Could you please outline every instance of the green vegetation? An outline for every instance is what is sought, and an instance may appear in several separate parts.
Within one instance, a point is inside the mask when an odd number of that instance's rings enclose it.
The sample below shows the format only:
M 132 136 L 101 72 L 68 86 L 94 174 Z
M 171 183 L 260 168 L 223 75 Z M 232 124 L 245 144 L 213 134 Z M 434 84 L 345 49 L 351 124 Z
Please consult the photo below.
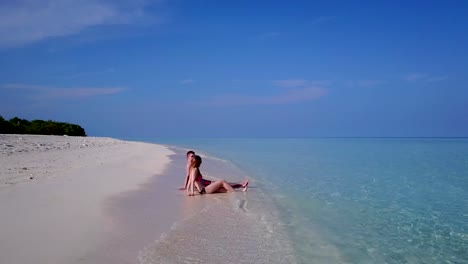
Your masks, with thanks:
M 57 135 L 80 136 L 86 136 L 85 130 L 81 126 L 67 123 L 51 121 L 35 120 L 30 121 L 16 117 L 9 120 L 5 120 L 0 114 L 0 134 L 26 134 L 49 135 Z

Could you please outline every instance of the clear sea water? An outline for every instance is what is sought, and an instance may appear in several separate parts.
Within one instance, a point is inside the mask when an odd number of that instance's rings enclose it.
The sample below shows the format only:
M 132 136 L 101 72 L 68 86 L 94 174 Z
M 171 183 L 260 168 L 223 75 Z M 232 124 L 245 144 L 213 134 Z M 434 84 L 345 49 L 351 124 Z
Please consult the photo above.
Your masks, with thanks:
M 468 138 L 306 138 L 274 139 L 267 138 L 207 139 L 153 139 L 144 141 L 173 145 L 195 150 L 204 154 L 217 157 L 231 162 L 242 169 L 253 179 L 251 192 L 262 191 L 268 195 L 265 199 L 272 201 L 278 209 L 282 224 L 286 230 L 299 263 L 468 263 Z

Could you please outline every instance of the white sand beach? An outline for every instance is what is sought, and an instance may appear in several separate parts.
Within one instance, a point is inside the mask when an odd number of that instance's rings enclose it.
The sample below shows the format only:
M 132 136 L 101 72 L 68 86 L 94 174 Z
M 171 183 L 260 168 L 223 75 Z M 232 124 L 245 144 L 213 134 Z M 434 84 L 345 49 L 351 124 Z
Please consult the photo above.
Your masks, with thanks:
M 177 188 L 182 186 L 185 170 L 185 149 L 146 143 L 125 141 L 109 138 L 21 135 L 0 135 L 0 263 L 17 264 L 42 263 L 53 264 L 136 263 L 145 264 L 168 263 L 296 263 L 292 249 L 269 199 L 257 189 L 253 193 L 239 191 L 232 194 L 197 195 L 191 198 Z M 242 171 L 225 161 L 204 156 L 203 173 L 210 178 L 224 178 L 234 181 L 242 181 L 246 176 Z
M 116 209 L 112 201 L 141 188 L 144 184 L 164 176 L 170 161 L 172 151 L 161 145 L 124 141 L 108 138 L 25 135 L 0 135 L 0 263 L 18 264 L 32 263 L 108 263 L 118 257 L 126 264 L 136 257 L 137 253 L 128 248 L 123 248 L 119 254 L 120 241 L 126 240 L 124 229 L 119 225 L 126 221 L 125 215 L 134 214 L 144 217 L 144 212 L 139 212 L 137 208 Z M 162 202 L 151 204 L 151 224 L 161 229 L 152 228 L 153 236 L 161 233 L 170 226 L 177 215 L 169 198 Z M 165 198 L 156 196 L 147 199 L 161 200 Z M 106 251 L 114 253 L 107 253 L 108 259 L 101 253 Z M 128 238 L 134 242 L 138 239 L 130 236 Z M 125 220 L 120 221 L 118 214 Z

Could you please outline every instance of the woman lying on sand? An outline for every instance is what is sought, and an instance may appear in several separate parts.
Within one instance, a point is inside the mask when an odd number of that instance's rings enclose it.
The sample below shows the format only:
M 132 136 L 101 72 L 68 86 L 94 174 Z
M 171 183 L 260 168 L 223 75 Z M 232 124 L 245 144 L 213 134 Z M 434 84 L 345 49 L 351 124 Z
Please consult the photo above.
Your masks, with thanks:
M 203 185 L 202 178 L 199 168 L 202 162 L 201 156 L 195 155 L 190 159 L 190 169 L 188 186 L 187 191 L 189 196 L 194 196 L 194 188 L 196 187 L 199 193 L 202 194 L 222 193 L 227 192 L 235 192 L 232 186 L 224 180 L 219 180 L 212 183 L 208 185 Z M 248 179 L 243 187 L 246 192 L 248 184 Z
M 186 157 L 187 161 L 186 166 L 186 175 L 183 188 L 180 188 L 180 190 L 186 190 L 189 182 L 190 173 L 191 165 L 191 159 L 195 156 L 195 152 L 191 150 L 187 152 Z M 240 188 L 244 188 L 244 192 L 246 190 L 249 182 L 250 181 L 246 180 L 245 181 L 238 183 L 228 183 L 231 187 L 235 189 Z M 215 181 L 208 180 L 203 178 L 201 174 L 199 178 L 202 184 L 202 186 L 207 186 L 214 182 Z

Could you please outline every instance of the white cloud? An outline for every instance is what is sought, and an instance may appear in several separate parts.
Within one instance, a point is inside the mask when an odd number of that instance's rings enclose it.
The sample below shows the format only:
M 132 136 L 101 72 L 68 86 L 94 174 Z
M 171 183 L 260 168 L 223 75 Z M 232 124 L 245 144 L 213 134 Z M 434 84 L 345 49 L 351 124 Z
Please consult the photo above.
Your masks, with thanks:
M 279 32 L 265 32 L 267 33 L 263 33 L 258 36 L 261 38 L 275 38 L 280 36 L 282 34 Z
M 429 77 L 424 81 L 429 82 L 437 82 L 445 80 L 449 77 L 446 76 L 433 76 Z
M 6 89 L 10 89 L 14 91 L 22 90 L 28 92 L 24 95 L 34 100 L 61 99 L 75 99 L 91 97 L 102 95 L 110 95 L 120 93 L 125 90 L 122 88 L 114 87 L 108 88 L 86 87 L 65 88 L 63 87 L 54 87 L 34 85 L 24 84 L 2 84 L 0 88 Z
M 182 80 L 180 83 L 185 85 L 186 84 L 191 84 L 195 82 L 193 79 L 184 79 L 186 80 Z
M 307 82 L 307 80 L 301 79 L 288 79 L 284 80 L 275 80 L 274 79 L 273 84 L 280 87 L 290 88 L 293 87 L 297 87 L 304 86 Z
M 56 78 L 61 79 L 74 79 L 81 78 L 89 76 L 101 75 L 106 74 L 111 74 L 115 72 L 116 70 L 113 68 L 111 67 L 104 70 L 80 72 L 67 74 L 55 76 Z
M 420 73 L 412 73 L 405 75 L 403 78 L 404 80 L 409 81 L 416 81 L 424 79 L 428 77 L 428 74 Z
M 250 95 L 234 94 L 227 94 L 216 96 L 199 104 L 201 106 L 207 106 L 226 107 L 248 105 L 280 105 L 311 101 L 320 98 L 328 93 L 328 89 L 322 87 L 330 84 L 330 81 L 323 80 L 317 81 L 312 81 L 301 79 L 286 79 L 284 80 L 273 80 L 272 82 L 274 86 L 280 87 L 286 89 L 280 89 L 276 88 L 279 92 L 263 95 L 258 95 L 254 96 Z
M 369 87 L 379 85 L 384 83 L 383 81 L 379 80 L 359 80 L 358 82 L 357 80 L 357 85 L 363 87 Z
M 200 104 L 200 106 L 206 106 L 227 107 L 249 105 L 279 105 L 296 103 L 314 100 L 319 98 L 327 94 L 327 89 L 320 87 L 306 87 L 300 88 L 290 89 L 284 92 L 278 94 L 258 96 L 248 96 L 244 95 L 232 94 L 217 96 L 206 101 Z
M 318 24 L 327 22 L 332 21 L 336 19 L 336 16 L 319 16 L 321 17 L 316 17 L 318 18 L 313 19 L 312 24 Z
M 411 73 L 404 76 L 403 75 L 403 80 L 411 82 L 437 82 L 445 80 L 449 77 L 445 76 L 435 76 L 423 73 Z
M 275 85 L 275 86 L 287 88 L 299 87 L 310 86 L 327 86 L 331 84 L 331 81 L 327 80 L 315 80 L 295 79 L 287 79 L 283 80 L 275 80 L 271 82 Z
M 94 26 L 107 25 L 130 24 L 138 22 L 146 16 L 145 8 L 149 3 L 148 1 L 134 0 L 136 1 L 128 0 L 112 1 L 104 0 L 34 0 L 21 0 L 0 4 L 0 47 L 14 47 L 28 44 L 40 41 L 48 38 L 64 36 L 76 34 L 86 29 Z
M 385 81 L 379 80 L 368 79 L 366 80 L 348 81 L 344 84 L 350 86 L 355 87 L 372 87 L 380 85 L 385 83 Z

